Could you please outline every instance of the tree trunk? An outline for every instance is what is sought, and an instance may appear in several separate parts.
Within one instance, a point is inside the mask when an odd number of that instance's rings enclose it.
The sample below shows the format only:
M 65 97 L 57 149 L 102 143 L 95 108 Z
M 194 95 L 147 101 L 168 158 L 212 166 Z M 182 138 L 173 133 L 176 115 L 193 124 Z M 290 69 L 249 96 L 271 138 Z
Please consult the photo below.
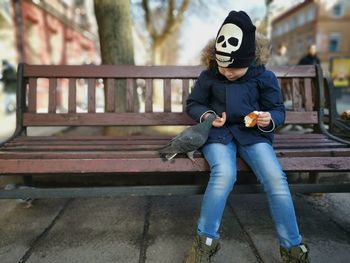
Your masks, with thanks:
M 132 31 L 132 22 L 131 15 L 130 0 L 94 0 L 95 15 L 97 21 L 101 52 L 102 64 L 134 64 L 133 38 Z M 117 80 L 115 86 L 116 93 L 115 104 L 115 110 L 118 112 L 126 112 L 126 82 L 121 80 Z M 104 131 L 105 134 L 121 134 L 139 132 L 139 129 L 135 128 L 106 128 Z M 139 106 L 135 82 L 134 89 L 134 110 L 138 112 Z M 107 87 L 105 82 L 105 87 Z
M 132 25 L 130 5 L 130 0 L 94 0 L 94 5 L 100 41 L 102 64 L 134 64 L 133 40 L 132 33 Z M 124 81 L 116 81 L 116 111 L 123 112 L 126 110 L 126 85 Z M 137 97 L 135 95 L 134 102 L 138 105 Z M 137 94 L 135 89 L 134 94 Z
M 95 13 L 99 32 L 102 64 L 134 64 L 133 40 L 132 35 L 132 25 L 130 5 L 130 0 L 94 0 Z

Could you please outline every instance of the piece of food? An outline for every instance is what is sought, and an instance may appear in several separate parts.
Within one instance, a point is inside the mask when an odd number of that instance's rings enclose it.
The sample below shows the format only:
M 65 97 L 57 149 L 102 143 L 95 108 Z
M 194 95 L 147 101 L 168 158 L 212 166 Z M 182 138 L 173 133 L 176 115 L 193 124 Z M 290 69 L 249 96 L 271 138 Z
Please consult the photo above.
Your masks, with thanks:
M 345 120 L 350 120 L 350 110 L 348 110 L 344 111 L 341 115 L 341 118 Z
M 244 120 L 245 126 L 250 128 L 255 126 L 256 125 L 258 116 L 261 113 L 258 111 L 255 111 L 251 112 L 247 115 L 244 118 Z

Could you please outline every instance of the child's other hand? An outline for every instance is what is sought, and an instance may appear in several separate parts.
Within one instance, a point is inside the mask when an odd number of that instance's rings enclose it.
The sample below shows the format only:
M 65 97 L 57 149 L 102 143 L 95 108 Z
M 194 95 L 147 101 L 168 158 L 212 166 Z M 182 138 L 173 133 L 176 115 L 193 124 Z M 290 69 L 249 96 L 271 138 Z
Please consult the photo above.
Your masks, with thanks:
M 269 126 L 269 125 L 271 121 L 271 114 L 268 112 L 260 112 L 257 119 L 257 125 L 261 127 L 265 127 Z
M 222 114 L 222 117 L 218 117 L 214 120 L 212 125 L 215 127 L 221 127 L 225 124 L 226 120 L 226 114 L 224 111 Z

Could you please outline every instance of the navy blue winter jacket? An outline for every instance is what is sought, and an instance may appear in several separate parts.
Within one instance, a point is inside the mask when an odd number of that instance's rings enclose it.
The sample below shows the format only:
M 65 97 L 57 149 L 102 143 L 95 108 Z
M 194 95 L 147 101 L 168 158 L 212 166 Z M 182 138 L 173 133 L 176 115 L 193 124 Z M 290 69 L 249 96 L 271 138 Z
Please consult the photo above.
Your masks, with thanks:
M 285 110 L 279 85 L 276 77 L 273 72 L 266 70 L 262 64 L 261 66 L 251 66 L 243 77 L 234 81 L 230 81 L 220 74 L 217 68 L 210 68 L 202 72 L 196 82 L 192 91 L 187 100 L 186 113 L 199 123 L 202 114 L 208 111 L 214 111 L 217 115 L 221 116 L 222 112 L 226 112 L 227 116 L 225 126 L 218 128 L 212 126 L 207 143 L 214 143 L 214 142 L 226 144 L 234 139 L 242 145 L 247 145 L 262 142 L 273 143 L 273 128 L 277 127 L 283 123 L 285 118 Z M 270 112 L 272 119 L 270 126 L 260 130 L 257 126 L 250 128 L 245 127 L 244 120 L 244 116 L 253 111 L 266 111 Z

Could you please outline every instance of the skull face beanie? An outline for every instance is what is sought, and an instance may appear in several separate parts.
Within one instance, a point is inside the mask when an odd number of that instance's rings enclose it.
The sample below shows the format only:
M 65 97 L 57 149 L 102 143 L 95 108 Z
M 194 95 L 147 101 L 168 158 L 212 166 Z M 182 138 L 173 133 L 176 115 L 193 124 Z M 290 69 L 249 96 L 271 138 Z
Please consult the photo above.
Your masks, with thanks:
M 231 11 L 224 21 L 218 33 L 216 38 L 215 49 L 215 56 L 218 66 L 222 67 L 235 68 L 242 68 L 249 67 L 252 63 L 255 57 L 255 32 L 256 28 L 253 24 L 249 16 L 243 11 L 235 12 L 237 11 Z

